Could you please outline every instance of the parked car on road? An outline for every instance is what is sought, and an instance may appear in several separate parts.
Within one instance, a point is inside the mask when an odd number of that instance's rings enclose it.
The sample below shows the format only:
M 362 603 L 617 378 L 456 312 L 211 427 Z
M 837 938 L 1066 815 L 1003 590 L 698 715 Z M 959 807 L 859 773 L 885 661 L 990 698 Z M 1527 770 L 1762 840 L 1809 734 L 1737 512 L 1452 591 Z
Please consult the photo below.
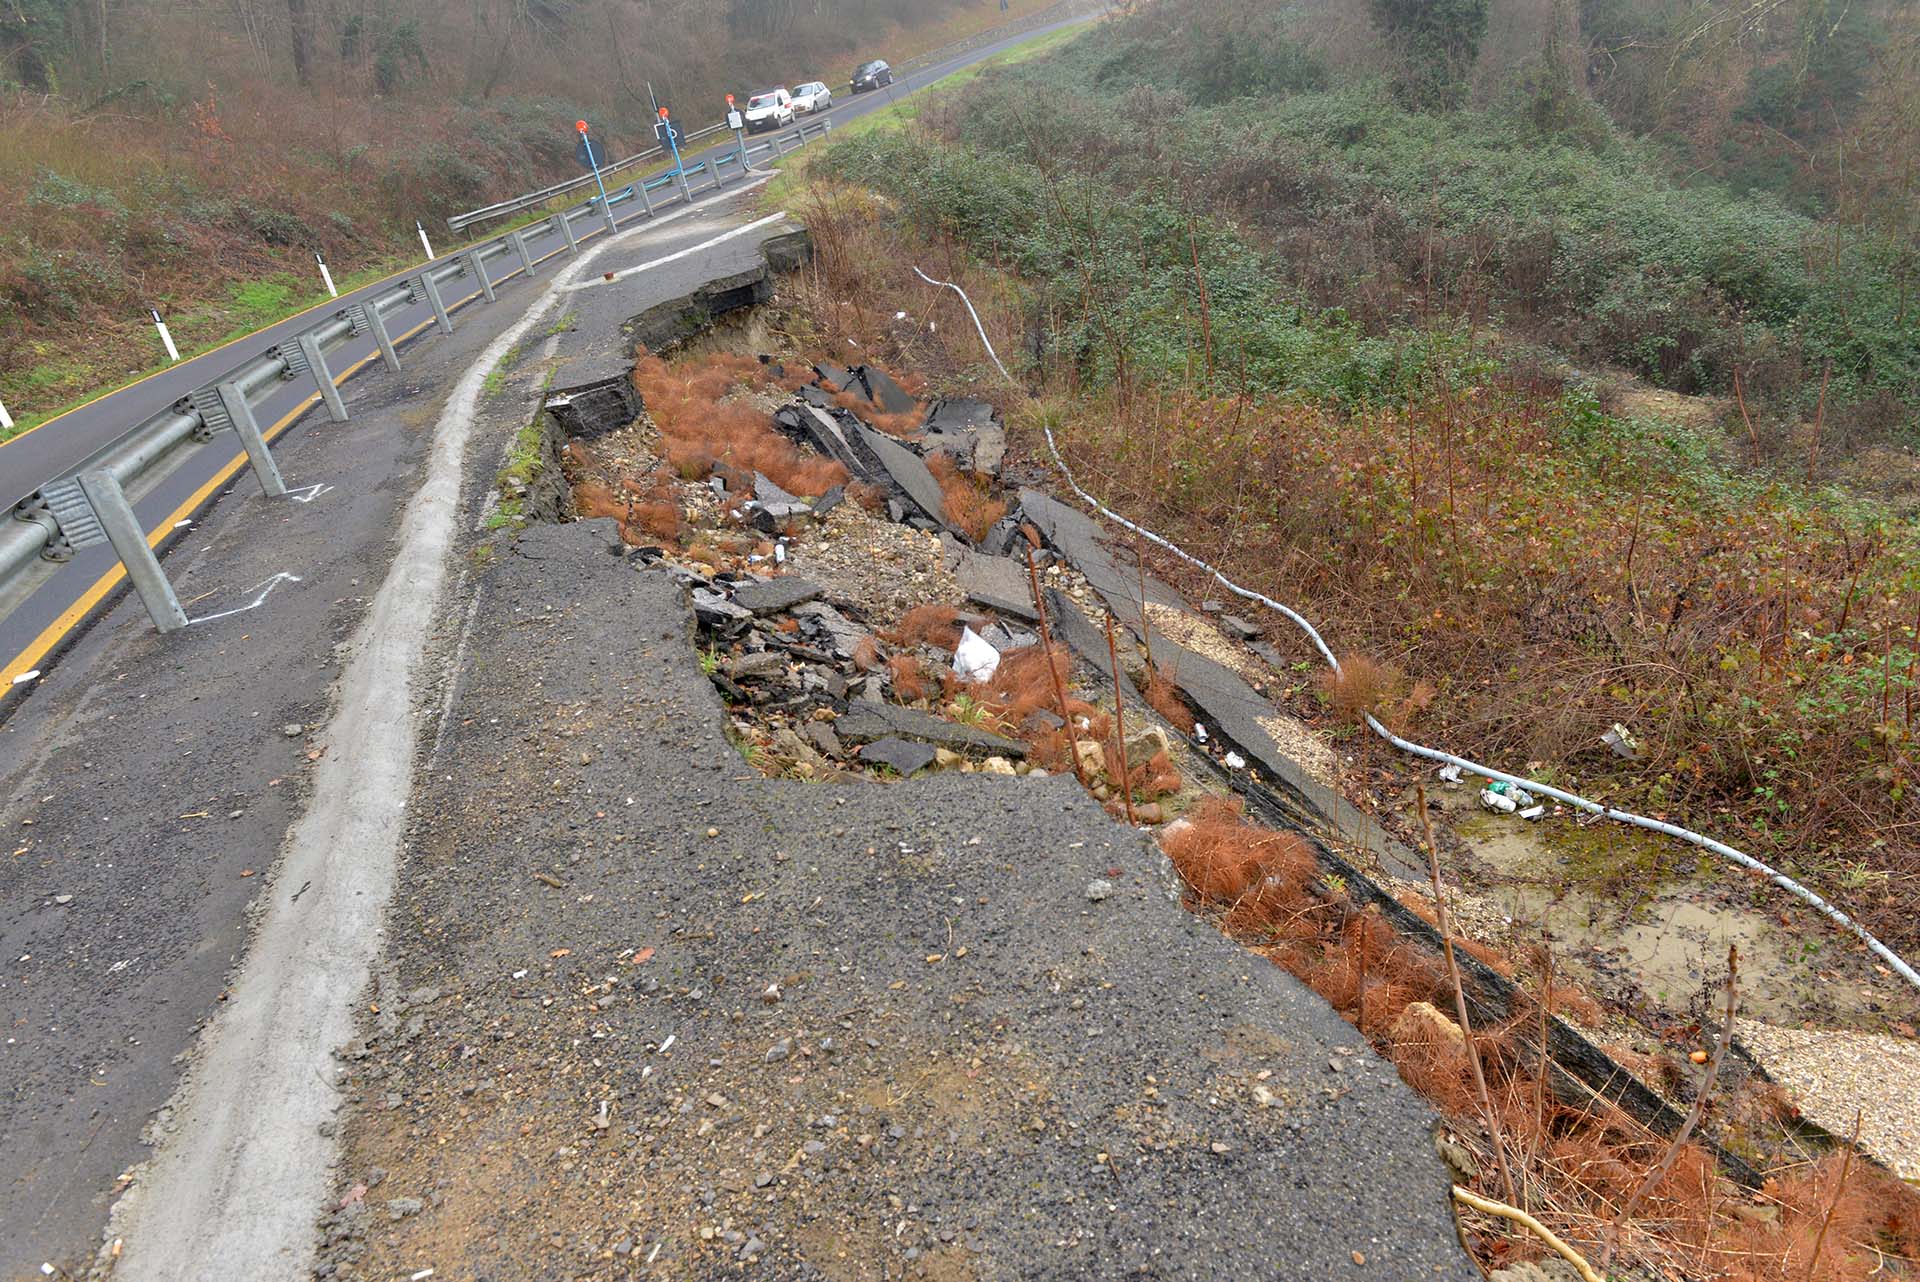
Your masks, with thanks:
M 857 94 L 892 84 L 895 79 L 887 61 L 875 59 L 862 64 L 856 69 L 851 82 L 852 91 Z
M 754 94 L 750 97 L 744 115 L 747 132 L 754 133 L 771 130 L 791 125 L 795 115 L 792 96 L 788 89 L 783 86 Z
M 798 113 L 815 113 L 829 109 L 832 105 L 832 94 L 823 82 L 814 81 L 800 85 L 792 91 L 793 109 Z

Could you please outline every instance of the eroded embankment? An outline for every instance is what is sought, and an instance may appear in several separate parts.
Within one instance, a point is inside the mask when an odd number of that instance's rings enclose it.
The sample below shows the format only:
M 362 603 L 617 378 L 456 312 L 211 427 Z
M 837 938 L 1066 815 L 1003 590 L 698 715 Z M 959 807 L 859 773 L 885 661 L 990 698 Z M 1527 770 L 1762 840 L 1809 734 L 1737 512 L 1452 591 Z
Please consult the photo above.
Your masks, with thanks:
M 1039 776 L 1075 772 L 1112 813 L 1155 825 L 1180 816 L 1162 842 L 1200 898 L 1229 909 L 1223 924 L 1319 989 L 1415 1082 L 1472 1131 L 1459 1151 L 1487 1187 L 1497 1166 L 1465 1039 L 1454 1022 L 1431 902 L 1404 882 L 1425 862 L 1342 799 L 1310 734 L 1262 693 L 1285 680 L 1287 662 L 1240 619 L 1216 623 L 1186 610 L 1177 593 L 1101 545 L 1098 528 L 1037 492 L 1002 488 L 1004 437 L 991 405 L 917 397 L 918 386 L 874 368 L 733 353 L 723 335 L 680 362 L 644 356 L 635 375 L 650 413 L 628 432 L 570 444 L 566 461 L 585 510 L 610 516 L 641 560 L 665 563 L 694 596 L 703 666 L 728 703 L 735 750 L 765 772 L 818 781 L 948 772 Z M 1698 1066 L 1621 1046 L 1632 1026 L 1539 973 L 1540 959 L 1462 944 L 1476 1049 L 1503 1099 L 1500 1150 L 1516 1144 L 1544 1182 L 1543 1208 L 1591 1228 L 1627 1199 L 1700 1086 Z M 1813 1250 L 1809 1237 L 1837 1163 L 1800 1170 L 1790 1111 L 1746 1064 L 1721 1076 L 1694 1172 L 1710 1186 L 1712 1165 L 1761 1192 L 1758 1218 L 1703 1207 L 1670 1178 L 1643 1212 L 1638 1246 L 1650 1259 L 1729 1247 L 1846 1273 L 1849 1248 Z M 984 641 L 998 666 L 983 682 L 961 677 L 963 642 Z M 1105 639 L 1088 615 L 1116 614 L 1122 723 Z M 1256 818 L 1294 835 L 1273 839 L 1245 826 L 1219 795 L 1244 794 Z M 1559 1017 L 1567 1010 L 1615 1042 L 1610 1053 Z M 1544 1027 L 1554 1059 L 1541 1075 L 1537 1030 Z M 1475 1226 L 1493 1259 L 1513 1246 Z M 1343 858 L 1315 837 L 1346 846 L 1359 834 L 1363 847 Z M 1901 1231 L 1898 1211 L 1861 1236 Z M 1650 1073 L 1648 1086 L 1622 1066 L 1629 1056 Z

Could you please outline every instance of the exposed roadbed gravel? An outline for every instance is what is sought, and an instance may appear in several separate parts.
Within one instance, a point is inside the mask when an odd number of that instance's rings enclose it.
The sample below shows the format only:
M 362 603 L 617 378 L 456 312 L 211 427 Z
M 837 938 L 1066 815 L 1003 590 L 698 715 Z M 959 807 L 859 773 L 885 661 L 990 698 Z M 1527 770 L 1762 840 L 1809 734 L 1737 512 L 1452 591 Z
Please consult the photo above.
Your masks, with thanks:
M 1071 781 L 948 774 L 897 785 L 818 786 L 761 778 L 726 743 L 721 705 L 698 664 L 682 589 L 620 556 L 609 521 L 533 527 L 487 572 L 442 756 L 418 785 L 391 940 L 394 969 L 365 1042 L 348 1049 L 347 1160 L 324 1275 L 522 1278 L 755 1274 L 792 1278 L 1285 1277 L 1472 1277 L 1454 1234 L 1429 1111 L 1319 998 L 1180 908 L 1157 851 L 1108 816 Z

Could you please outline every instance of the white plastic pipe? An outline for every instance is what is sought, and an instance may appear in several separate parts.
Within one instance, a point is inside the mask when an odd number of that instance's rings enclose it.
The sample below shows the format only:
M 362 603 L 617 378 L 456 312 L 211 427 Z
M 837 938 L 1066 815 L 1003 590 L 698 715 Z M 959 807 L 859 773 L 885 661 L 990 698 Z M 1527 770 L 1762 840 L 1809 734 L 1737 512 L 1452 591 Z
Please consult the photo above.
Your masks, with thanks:
M 1668 835 L 1710 851 L 1766 878 L 1854 935 L 1908 983 L 1920 990 L 1920 972 L 1871 934 L 1864 926 L 1814 891 L 1758 859 L 1711 837 L 1659 820 L 1610 807 L 1570 792 L 1497 770 L 1435 748 L 1412 742 L 1393 733 L 1369 713 L 1365 723 L 1378 735 L 1401 751 L 1515 785 L 1602 817 Z M 1050 426 L 1043 419 L 1041 423 L 1052 459 L 1073 492 L 1097 512 L 1207 574 L 1231 593 L 1282 614 L 1302 631 L 1337 675 L 1340 663 L 1316 628 L 1295 610 L 1259 592 L 1241 587 L 1208 562 L 1192 555 L 1166 539 L 1111 510 L 1081 487 L 1059 452 Z M 997 356 L 967 295 L 956 283 L 933 280 L 915 266 L 915 274 L 931 285 L 951 289 L 961 297 L 996 368 L 1010 383 L 1015 382 Z
M 338 298 L 338 292 L 328 267 L 321 255 L 316 252 L 315 256 L 317 265 L 324 284 L 332 298 Z
M 416 219 L 416 228 L 427 259 L 430 262 L 436 257 L 427 234 L 422 223 Z
M 178 363 L 181 358 L 178 350 L 167 326 L 156 309 L 149 309 L 153 322 L 160 337 L 171 362 Z

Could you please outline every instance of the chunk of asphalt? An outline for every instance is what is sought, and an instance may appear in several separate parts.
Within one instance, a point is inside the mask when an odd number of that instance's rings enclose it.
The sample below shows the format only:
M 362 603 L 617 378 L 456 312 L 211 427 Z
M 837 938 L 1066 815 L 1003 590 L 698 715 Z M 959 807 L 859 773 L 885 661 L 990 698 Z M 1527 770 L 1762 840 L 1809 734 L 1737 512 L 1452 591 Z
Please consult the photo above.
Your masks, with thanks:
M 871 452 L 897 488 L 932 521 L 944 525 L 944 494 L 937 480 L 921 458 L 892 438 L 859 423 L 853 430 L 859 442 Z
M 869 639 L 870 634 L 847 618 L 832 606 L 818 601 L 810 601 L 793 607 L 790 611 L 811 634 L 823 637 L 838 657 L 852 658 L 863 639 Z
M 1026 754 L 1026 745 L 982 730 L 948 721 L 921 711 L 887 704 L 863 704 L 839 716 L 833 725 L 841 739 L 858 743 L 875 741 L 891 737 L 903 738 L 960 752 L 974 751 L 1019 758 Z
M 866 744 L 859 749 L 859 757 L 867 763 L 885 765 L 893 769 L 904 778 L 931 764 L 936 758 L 936 749 L 925 743 L 911 741 L 897 737 L 887 737 Z
M 1261 634 L 1258 627 L 1240 616 L 1231 614 L 1220 614 L 1217 621 L 1222 630 L 1234 638 L 1243 642 L 1254 640 Z
M 835 392 L 844 391 L 856 381 L 855 371 L 831 362 L 820 362 L 813 367 L 817 377 Z
M 1115 615 L 1123 621 L 1137 622 L 1141 614 L 1141 576 L 1130 555 L 1125 566 L 1103 545 L 1101 527 L 1086 515 L 1037 490 L 1022 489 L 1020 513 L 1036 527 L 1048 544 L 1064 555 L 1085 576 Z M 1146 602 L 1184 610 L 1184 601 L 1175 590 L 1149 573 L 1145 578 Z
M 845 500 L 845 486 L 835 485 L 825 492 L 811 506 L 811 514 L 817 519 L 824 520 L 827 514 Z
M 917 402 L 901 385 L 883 370 L 871 365 L 861 365 L 854 371 L 860 378 L 869 400 L 879 406 L 885 414 L 898 414 L 911 412 L 916 406 Z
M 736 681 L 763 680 L 774 678 L 784 674 L 786 666 L 785 657 L 778 651 L 762 651 L 733 658 L 725 666 L 728 675 Z
M 702 628 L 727 637 L 743 631 L 753 616 L 751 611 L 733 603 L 717 592 L 707 588 L 695 588 L 692 593 L 692 602 L 696 620 Z
M 818 751 L 828 758 L 837 759 L 846 756 L 844 745 L 829 723 L 817 721 L 808 721 L 804 727 L 804 733 Z
M 839 462 L 855 475 L 865 476 L 869 469 L 852 447 L 837 417 L 825 408 L 809 404 L 791 404 L 776 410 L 773 417 L 776 426 L 785 434 L 810 446 L 818 452 Z
M 1031 581 L 1024 565 L 1007 557 L 985 555 L 963 548 L 953 569 L 956 581 L 966 600 L 1032 624 L 1039 619 L 1031 595 Z
M 1096 669 L 1106 681 L 1111 682 L 1114 671 L 1108 652 L 1104 631 L 1094 625 L 1071 599 L 1057 589 L 1047 588 L 1044 593 L 1052 637 L 1058 642 L 1064 641 L 1072 651 Z M 1126 677 L 1128 685 L 1132 686 L 1131 677 Z
M 808 404 L 820 408 L 828 408 L 834 404 L 833 398 L 824 389 L 810 385 L 800 388 L 797 395 Z
M 806 502 L 801 497 L 785 490 L 762 473 L 756 471 L 754 475 L 754 498 L 763 504 L 800 504 Z
M 823 590 L 819 585 L 794 575 L 785 575 L 762 582 L 741 583 L 735 589 L 733 602 L 757 615 L 765 615 L 789 611 L 794 607 L 817 599 Z

